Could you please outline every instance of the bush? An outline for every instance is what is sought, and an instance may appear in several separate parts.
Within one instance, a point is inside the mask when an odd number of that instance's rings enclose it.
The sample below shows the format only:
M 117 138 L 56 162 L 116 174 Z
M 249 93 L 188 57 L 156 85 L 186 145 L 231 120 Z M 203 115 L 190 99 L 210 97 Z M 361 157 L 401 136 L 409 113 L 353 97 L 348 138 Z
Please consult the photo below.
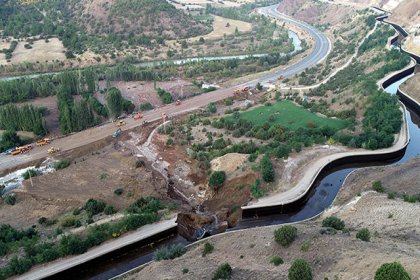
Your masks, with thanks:
M 118 195 L 119 196 L 125 191 L 121 188 L 118 188 L 114 190 L 114 194 Z
M 140 159 L 136 161 L 135 166 L 137 168 L 139 168 L 145 166 L 145 164 L 144 160 L 140 160 Z
M 4 199 L 5 203 L 9 205 L 15 205 L 16 201 L 16 196 L 13 194 L 9 194 L 5 196 Z
M 224 103 L 226 106 L 230 106 L 233 105 L 233 100 L 231 99 L 226 99 L 225 98 Z
M 395 199 L 396 195 L 396 193 L 395 192 L 391 192 L 389 193 L 388 194 L 388 199 Z
M 215 272 L 212 279 L 214 280 L 221 279 L 230 279 L 230 278 L 232 274 L 232 270 L 231 266 L 227 263 L 223 263 L 225 264 L 220 265 Z
M 115 213 L 116 213 L 116 211 L 112 205 L 107 205 L 104 210 L 104 213 L 107 215 L 111 215 Z
M 226 179 L 226 175 L 224 171 L 216 171 L 212 173 L 210 177 L 209 182 L 210 187 L 211 187 L 216 190 L 217 189 L 223 185 Z
M 370 232 L 367 228 L 363 228 L 361 229 L 357 232 L 356 237 L 357 238 L 363 241 L 369 242 L 370 240 Z
M 275 240 L 276 242 L 284 247 L 288 247 L 295 239 L 297 235 L 297 228 L 293 226 L 289 225 L 285 225 L 274 231 Z
M 104 202 L 95 200 L 93 199 L 89 199 L 86 203 L 84 207 L 84 208 L 88 214 L 92 216 L 100 213 L 104 210 L 106 205 Z
M 257 160 L 258 155 L 255 153 L 251 154 L 250 154 L 248 158 L 248 161 L 251 162 L 255 162 L 256 158 Z
M 76 222 L 75 218 L 71 217 L 68 217 L 64 219 L 61 224 L 64 227 L 71 227 L 75 226 Z
M 273 256 L 270 261 L 270 263 L 275 264 L 273 265 L 277 266 L 284 263 L 283 259 L 281 257 L 277 256 Z
M 73 211 L 73 215 L 76 216 L 80 214 L 82 209 L 80 208 L 75 208 Z
M 264 191 L 260 186 L 261 184 L 260 179 L 256 179 L 255 183 L 251 186 L 251 195 L 255 198 L 259 198 L 265 195 Z
M 153 105 L 151 103 L 147 102 L 143 103 L 140 105 L 140 109 L 141 111 L 145 111 L 152 110 L 153 109 Z
M 186 274 L 190 271 L 189 270 L 188 268 L 184 268 L 183 270 L 182 268 L 182 273 L 185 274 Z
M 186 253 L 187 249 L 185 248 L 183 244 L 179 243 L 174 245 L 166 247 L 162 247 L 162 248 L 156 250 L 154 256 L 154 260 L 158 261 L 165 260 L 171 260 L 181 256 Z
M 293 262 L 293 263 L 291 267 L 289 268 L 288 272 L 288 279 L 291 280 L 311 280 L 313 279 L 312 275 L 312 271 L 310 265 L 303 259 L 298 259 Z
M 207 242 L 204 245 L 203 251 L 202 253 L 202 257 L 204 257 L 208 254 L 212 253 L 214 249 L 214 246 L 211 244 Z
M 328 217 L 322 221 L 322 226 L 325 227 L 329 227 L 333 228 L 337 230 L 341 230 L 344 229 L 345 225 L 344 221 L 334 216 L 329 216 L 331 217 Z
M 35 169 L 30 169 L 28 170 L 22 174 L 22 177 L 26 180 L 30 179 L 31 177 L 35 177 L 39 175 L 39 172 Z
M 57 162 L 54 165 L 54 169 L 58 170 L 66 168 L 70 165 L 70 161 L 68 160 L 61 160 Z
M 268 155 L 264 155 L 264 157 L 262 158 L 260 166 L 263 179 L 266 182 L 273 182 L 275 177 L 275 174 L 273 166 L 269 156 Z
M 385 191 L 382 185 L 381 181 L 374 181 L 372 184 L 372 189 L 377 192 L 379 193 L 383 193 Z
M 375 275 L 374 280 L 411 280 L 411 278 L 407 272 L 400 263 L 396 262 L 392 262 L 394 263 L 386 263 L 382 265 L 381 266 L 376 272 Z

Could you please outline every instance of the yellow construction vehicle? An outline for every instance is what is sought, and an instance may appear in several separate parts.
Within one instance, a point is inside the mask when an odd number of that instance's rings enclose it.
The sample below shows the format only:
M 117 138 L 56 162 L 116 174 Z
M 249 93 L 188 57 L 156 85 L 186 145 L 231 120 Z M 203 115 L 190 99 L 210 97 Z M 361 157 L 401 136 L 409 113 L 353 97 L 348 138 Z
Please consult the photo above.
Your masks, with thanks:
M 127 123 L 125 121 L 121 120 L 116 124 L 116 127 L 120 127 L 126 125 Z
M 48 138 L 45 138 L 36 142 L 37 146 L 43 146 L 48 144 L 52 141 Z

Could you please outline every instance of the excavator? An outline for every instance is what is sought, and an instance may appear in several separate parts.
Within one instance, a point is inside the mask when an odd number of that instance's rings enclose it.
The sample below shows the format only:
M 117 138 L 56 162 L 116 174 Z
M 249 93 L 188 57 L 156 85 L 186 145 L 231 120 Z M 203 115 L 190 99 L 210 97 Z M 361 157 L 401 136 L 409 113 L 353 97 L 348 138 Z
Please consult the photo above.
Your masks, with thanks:
M 51 141 L 49 138 L 44 138 L 44 139 L 37 141 L 36 144 L 38 146 L 43 146 L 48 144 L 52 142 Z
M 124 120 L 120 120 L 116 125 L 116 127 L 121 127 L 127 124 Z

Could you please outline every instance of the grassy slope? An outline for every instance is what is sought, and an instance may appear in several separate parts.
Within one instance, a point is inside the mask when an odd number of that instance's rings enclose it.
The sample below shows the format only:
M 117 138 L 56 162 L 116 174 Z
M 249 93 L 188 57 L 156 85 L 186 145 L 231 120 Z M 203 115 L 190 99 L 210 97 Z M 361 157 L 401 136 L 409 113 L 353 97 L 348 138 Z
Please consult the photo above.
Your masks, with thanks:
M 274 114 L 275 118 L 275 123 L 291 129 L 296 129 L 300 127 L 307 127 L 307 123 L 311 122 L 315 123 L 317 127 L 323 126 L 327 126 L 339 129 L 346 127 L 346 121 L 321 117 L 305 109 L 297 106 L 289 101 L 284 101 L 282 102 L 278 102 L 270 106 L 263 106 L 241 113 L 241 118 L 245 119 L 259 125 L 269 121 L 270 116 Z

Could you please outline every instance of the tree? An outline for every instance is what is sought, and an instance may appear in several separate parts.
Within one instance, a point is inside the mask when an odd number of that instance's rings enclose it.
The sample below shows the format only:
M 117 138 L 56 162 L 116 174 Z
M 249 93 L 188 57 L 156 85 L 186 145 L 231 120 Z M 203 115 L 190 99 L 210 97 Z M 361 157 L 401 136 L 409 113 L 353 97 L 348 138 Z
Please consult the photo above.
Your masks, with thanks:
M 274 231 L 274 235 L 275 239 L 276 242 L 284 247 L 288 247 L 295 239 L 297 235 L 297 228 L 293 226 L 289 225 L 285 225 Z
M 311 280 L 313 279 L 312 272 L 310 265 L 303 259 L 298 259 L 293 262 L 293 263 L 291 267 L 289 268 L 288 272 L 288 279 L 291 280 Z
M 2 134 L 0 145 L 0 149 L 1 151 L 6 150 L 13 147 L 19 146 L 22 144 L 21 140 L 15 131 L 7 130 Z
M 216 190 L 221 187 L 224 183 L 226 178 L 226 175 L 224 171 L 216 171 L 212 173 L 210 177 L 209 182 L 210 187 L 211 187 Z
M 111 115 L 115 118 L 119 116 L 121 113 L 123 109 L 123 98 L 122 98 L 120 90 L 114 87 L 108 90 L 107 101 L 107 105 Z
M 267 182 L 273 182 L 275 178 L 275 172 L 271 161 L 269 156 L 266 153 L 262 159 L 260 165 L 262 176 L 264 181 Z
M 382 264 L 380 268 L 379 267 L 375 274 L 374 280 L 411 280 L 411 278 L 407 272 L 401 264 L 397 262 L 392 262 L 394 263 L 386 263 Z
M 256 89 L 260 91 L 261 89 L 262 91 L 263 87 L 259 81 L 256 85 Z

